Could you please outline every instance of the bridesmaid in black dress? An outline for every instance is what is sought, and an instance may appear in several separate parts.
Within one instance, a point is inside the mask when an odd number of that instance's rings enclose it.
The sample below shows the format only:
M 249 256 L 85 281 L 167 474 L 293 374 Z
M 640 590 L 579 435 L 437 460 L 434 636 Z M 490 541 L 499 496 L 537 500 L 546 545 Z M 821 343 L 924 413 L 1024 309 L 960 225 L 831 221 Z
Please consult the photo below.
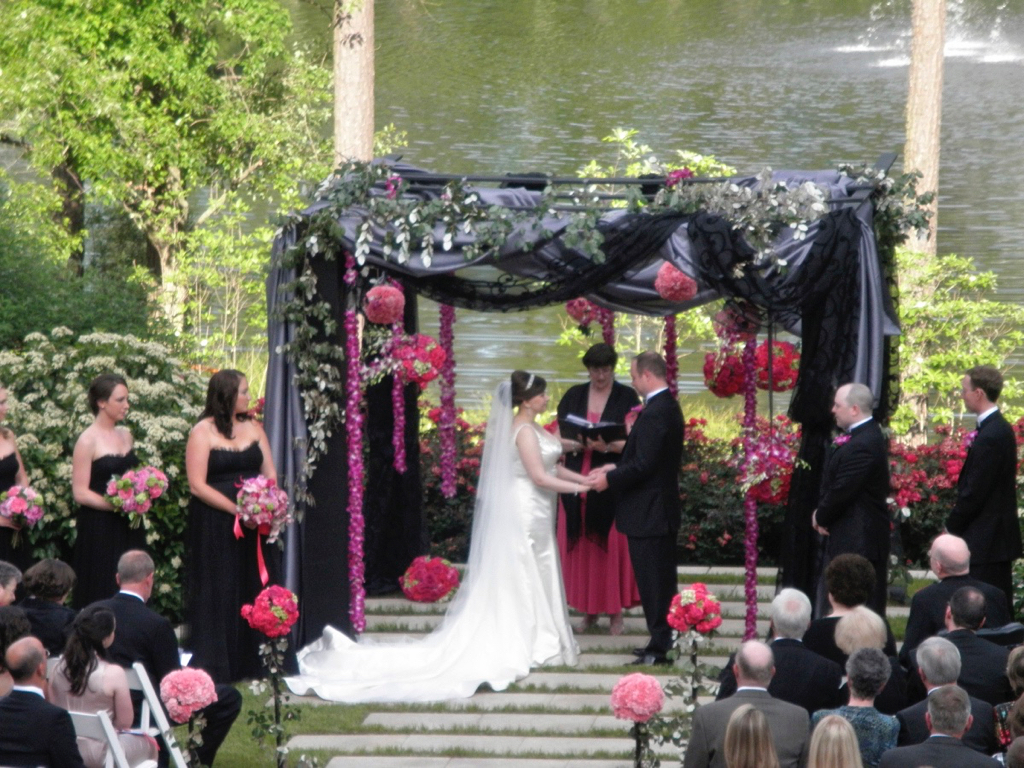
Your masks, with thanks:
M 17 448 L 16 435 L 4 425 L 8 409 L 8 394 L 6 389 L 0 386 L 0 494 L 15 485 L 28 486 L 27 474 Z M 14 546 L 12 539 L 18 528 L 7 518 L 0 516 L 0 560 L 10 562 L 21 570 L 28 568 L 32 563 L 31 548 L 23 534 L 18 544 Z
M 276 480 L 276 473 L 267 438 L 260 424 L 246 417 L 250 400 L 246 376 L 235 370 L 222 370 L 213 375 L 209 383 L 205 410 L 190 435 L 186 449 L 186 470 L 191 494 L 186 555 L 188 637 L 184 644 L 194 653 L 190 665 L 207 671 L 218 684 L 262 676 L 258 648 L 263 636 L 250 629 L 239 613 L 244 604 L 251 604 L 262 588 L 256 550 L 262 547 L 270 583 L 279 583 L 279 549 L 260 540 L 255 530 L 239 525 L 243 538 L 235 538 L 236 500 L 240 481 L 260 474 Z
M 94 379 L 88 390 L 89 406 L 95 417 L 93 424 L 82 433 L 74 448 L 72 468 L 72 487 L 74 499 L 79 505 L 76 520 L 77 537 L 71 563 L 78 580 L 73 595 L 73 607 L 79 609 L 95 601 L 109 598 L 117 593 L 116 572 L 118 559 L 128 549 L 145 549 L 145 531 L 143 527 L 131 529 L 127 514 L 116 512 L 105 496 L 105 489 L 110 479 L 138 466 L 139 462 L 133 450 L 133 437 L 126 427 L 117 426 L 127 417 L 129 406 L 127 382 L 116 374 L 102 374 Z

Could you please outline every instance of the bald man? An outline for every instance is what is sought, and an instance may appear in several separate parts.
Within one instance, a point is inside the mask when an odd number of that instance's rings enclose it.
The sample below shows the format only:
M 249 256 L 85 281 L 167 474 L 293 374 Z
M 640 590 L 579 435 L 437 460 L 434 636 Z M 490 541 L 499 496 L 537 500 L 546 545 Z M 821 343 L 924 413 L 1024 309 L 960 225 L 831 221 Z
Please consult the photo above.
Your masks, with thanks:
M 767 689 L 775 673 L 774 658 L 770 647 L 759 641 L 746 641 L 737 652 L 733 666 L 733 672 L 737 682 L 737 692 L 728 698 L 699 707 L 693 715 L 692 732 L 684 760 L 684 768 L 725 768 L 724 739 L 728 721 L 733 712 L 744 704 L 751 704 L 766 716 L 773 738 L 781 768 L 794 768 L 805 764 L 809 735 L 809 716 L 804 708 L 772 697 Z
M 14 687 L 6 697 L 0 698 L 0 765 L 7 767 L 47 766 L 51 768 L 85 768 L 78 748 L 74 727 L 68 712 L 47 702 L 45 698 L 47 686 L 47 654 L 41 642 L 37 638 L 29 636 L 16 641 L 6 650 L 5 663 L 14 681 Z
M 918 591 L 912 599 L 903 645 L 900 652 L 900 659 L 904 666 L 909 665 L 910 654 L 921 642 L 946 628 L 945 620 L 946 610 L 950 597 L 960 588 L 970 586 L 979 590 L 985 597 L 985 626 L 992 628 L 1001 627 L 1011 620 L 1005 596 L 1001 589 L 970 576 L 971 553 L 964 539 L 950 534 L 942 534 L 935 539 L 929 552 L 930 569 L 940 581 Z

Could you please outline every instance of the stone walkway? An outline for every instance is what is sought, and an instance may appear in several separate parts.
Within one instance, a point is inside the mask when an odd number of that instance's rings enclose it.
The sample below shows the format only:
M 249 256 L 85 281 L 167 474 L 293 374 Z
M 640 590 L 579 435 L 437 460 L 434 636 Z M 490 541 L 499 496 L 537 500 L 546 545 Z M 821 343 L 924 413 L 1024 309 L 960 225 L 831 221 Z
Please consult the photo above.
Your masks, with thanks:
M 619 668 L 633 659 L 629 651 L 647 636 L 640 608 L 627 612 L 625 633 L 617 638 L 607 634 L 607 619 L 602 619 L 602 629 L 576 637 L 581 647 L 580 665 L 568 671 L 536 671 L 503 693 L 482 691 L 467 699 L 426 707 L 369 704 L 371 712 L 364 721 L 365 732 L 336 735 L 294 735 L 288 743 L 293 754 L 319 749 L 342 754 L 329 760 L 327 768 L 529 768 L 629 768 L 634 742 L 628 735 L 630 723 L 612 717 L 608 694 L 623 673 Z M 399 597 L 367 599 L 367 634 L 382 638 L 396 631 L 414 635 L 429 631 L 438 621 L 444 607 L 412 603 Z M 724 622 L 715 643 L 721 654 L 701 659 L 720 667 L 726 660 L 725 652 L 736 647 L 742 638 L 745 611 L 742 584 L 708 584 L 722 602 Z M 680 567 L 680 582 L 730 580 L 742 577 L 742 568 Z M 760 568 L 758 636 L 767 633 L 766 605 L 775 594 L 775 569 Z M 657 749 L 665 765 L 675 764 L 676 751 L 671 745 Z M 332 707 L 344 706 L 305 697 L 293 697 L 293 701 Z M 642 669 L 667 681 L 673 674 L 660 667 Z M 667 700 L 669 710 L 683 706 L 679 700 Z M 905 615 L 907 609 L 890 608 L 890 615 Z M 290 728 L 292 733 L 301 733 L 301 720 Z

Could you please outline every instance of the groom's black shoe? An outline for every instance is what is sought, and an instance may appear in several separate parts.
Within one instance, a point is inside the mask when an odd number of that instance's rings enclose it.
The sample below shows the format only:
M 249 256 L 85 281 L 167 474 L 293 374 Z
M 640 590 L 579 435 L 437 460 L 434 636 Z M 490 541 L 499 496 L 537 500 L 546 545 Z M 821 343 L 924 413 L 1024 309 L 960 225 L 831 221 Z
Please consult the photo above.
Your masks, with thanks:
M 670 665 L 674 662 L 664 656 L 657 655 L 652 653 L 647 653 L 630 663 L 633 665 Z
M 631 653 L 635 656 L 640 657 L 644 656 L 649 652 L 646 646 L 641 647 L 636 647 L 632 649 Z

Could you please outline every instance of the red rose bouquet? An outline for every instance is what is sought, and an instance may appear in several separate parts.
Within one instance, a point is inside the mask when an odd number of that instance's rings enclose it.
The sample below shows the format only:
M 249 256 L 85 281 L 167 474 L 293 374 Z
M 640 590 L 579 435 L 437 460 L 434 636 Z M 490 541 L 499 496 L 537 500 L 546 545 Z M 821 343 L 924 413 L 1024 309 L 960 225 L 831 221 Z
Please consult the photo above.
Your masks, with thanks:
M 440 375 L 441 369 L 447 357 L 443 348 L 432 337 L 421 334 L 414 334 L 396 342 L 391 353 L 396 365 L 398 374 L 405 383 L 413 382 L 419 384 L 421 388 Z
M 281 637 L 287 634 L 299 617 L 297 596 L 286 588 L 276 585 L 270 585 L 260 592 L 253 604 L 242 606 L 241 615 L 247 622 L 251 628 L 271 638 Z
M 130 527 L 138 528 L 144 515 L 150 511 L 153 501 L 161 497 L 168 487 L 168 479 L 163 472 L 153 466 L 147 466 L 134 470 L 130 470 L 119 477 L 112 477 L 106 488 L 106 497 L 116 511 L 120 511 L 130 515 Z
M 695 583 L 680 592 L 672 599 L 668 616 L 668 623 L 679 632 L 685 633 L 692 630 L 705 635 L 709 634 L 720 626 L 722 621 L 720 604 L 703 583 Z
M 795 346 L 787 342 L 774 341 L 772 346 L 771 385 L 773 391 L 778 392 L 790 390 L 796 385 L 799 368 L 800 355 Z M 758 388 L 764 390 L 769 389 L 768 350 L 768 342 L 764 341 L 757 348 L 755 354 L 756 378 Z
M 418 602 L 430 602 L 447 601 L 453 596 L 459 585 L 459 573 L 447 559 L 427 556 L 416 557 L 399 581 L 402 591 L 408 599 Z

